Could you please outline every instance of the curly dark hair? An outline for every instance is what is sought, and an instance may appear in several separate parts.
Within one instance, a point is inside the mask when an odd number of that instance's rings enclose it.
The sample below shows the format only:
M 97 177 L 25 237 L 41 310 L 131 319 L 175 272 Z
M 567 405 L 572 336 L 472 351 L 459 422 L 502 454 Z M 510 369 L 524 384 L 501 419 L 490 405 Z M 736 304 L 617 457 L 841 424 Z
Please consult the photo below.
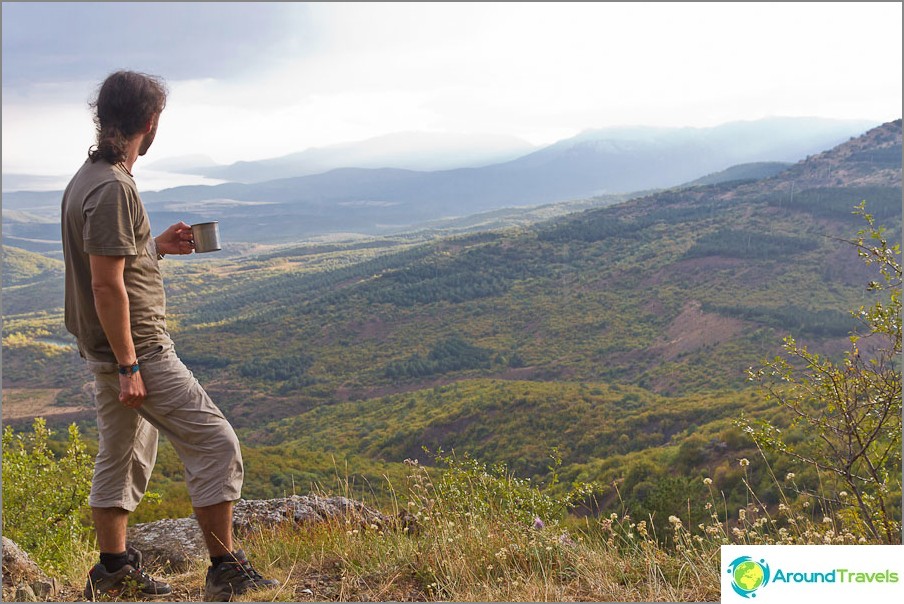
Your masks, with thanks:
M 93 163 L 102 158 L 113 164 L 125 161 L 127 140 L 143 131 L 154 115 L 162 112 L 166 103 L 167 91 L 165 83 L 162 78 L 132 71 L 118 71 L 108 76 L 99 88 L 95 100 L 89 104 L 95 114 L 94 120 L 97 131 L 97 145 L 89 150 L 89 156 Z

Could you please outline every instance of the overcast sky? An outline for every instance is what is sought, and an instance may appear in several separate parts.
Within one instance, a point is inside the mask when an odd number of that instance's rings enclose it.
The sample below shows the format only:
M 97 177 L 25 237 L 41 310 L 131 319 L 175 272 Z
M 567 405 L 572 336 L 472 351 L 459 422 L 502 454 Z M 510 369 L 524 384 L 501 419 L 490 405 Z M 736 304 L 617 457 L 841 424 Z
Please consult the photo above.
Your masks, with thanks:
M 198 153 L 221 163 L 273 157 L 310 148 L 402 131 L 510 134 L 540 146 L 591 128 L 620 125 L 705 126 L 771 116 L 813 116 L 888 121 L 902 117 L 902 3 L 509 3 L 2 3 L 2 155 L 4 173 L 69 174 L 80 165 L 95 137 L 87 104 L 99 83 L 110 72 L 124 67 L 165 77 L 171 92 L 155 143 L 145 162 Z

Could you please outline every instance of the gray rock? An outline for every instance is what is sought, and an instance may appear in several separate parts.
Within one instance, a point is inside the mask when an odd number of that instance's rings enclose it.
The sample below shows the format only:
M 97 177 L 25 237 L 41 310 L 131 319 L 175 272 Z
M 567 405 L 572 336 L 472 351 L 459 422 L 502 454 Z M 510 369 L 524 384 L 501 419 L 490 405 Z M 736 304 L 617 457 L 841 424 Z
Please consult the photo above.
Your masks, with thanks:
M 236 504 L 234 512 L 234 525 L 236 533 L 240 535 L 259 527 L 272 527 L 278 524 L 290 521 L 298 525 L 334 521 L 342 521 L 364 526 L 375 525 L 382 528 L 388 523 L 389 518 L 377 511 L 367 507 L 363 503 L 338 496 L 334 497 L 302 496 L 294 495 L 290 497 L 267 500 L 241 500 Z
M 15 590 L 15 596 L 17 601 L 40 601 L 55 595 L 59 592 L 59 586 L 55 579 L 49 578 L 43 571 L 18 544 L 4 536 L 2 540 L 2 581 L 4 593 L 8 590 Z
M 31 586 L 27 584 L 23 584 L 17 588 L 15 593 L 16 601 L 23 602 L 34 602 L 38 601 L 37 596 Z
M 51 578 L 46 580 L 38 580 L 33 582 L 29 585 L 32 589 L 39 601 L 45 601 L 51 596 L 56 595 L 59 591 L 59 586 L 55 578 Z
M 295 496 L 266 500 L 239 500 L 234 507 L 233 520 L 235 535 L 238 539 L 259 528 L 272 528 L 284 523 L 299 526 L 308 524 L 335 521 L 349 523 L 366 528 L 375 526 L 382 529 L 391 525 L 391 518 L 359 502 L 342 497 Z M 193 561 L 206 558 L 208 554 L 202 533 L 194 517 L 177 519 L 169 519 L 135 525 L 129 528 L 128 537 L 131 544 L 142 552 L 145 565 L 158 565 L 164 569 L 179 572 L 187 570 Z
M 191 518 L 165 519 L 131 526 L 128 530 L 128 541 L 143 554 L 143 565 L 157 565 L 176 572 L 184 572 L 189 568 L 193 560 L 206 557 L 207 551 L 203 536 L 195 519 Z

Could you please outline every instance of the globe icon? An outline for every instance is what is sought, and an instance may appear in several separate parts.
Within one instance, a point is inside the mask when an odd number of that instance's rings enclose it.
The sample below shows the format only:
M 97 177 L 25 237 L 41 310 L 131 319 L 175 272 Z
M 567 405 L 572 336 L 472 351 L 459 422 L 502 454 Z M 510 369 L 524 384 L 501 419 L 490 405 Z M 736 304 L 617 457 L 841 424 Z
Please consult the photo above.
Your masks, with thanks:
M 751 592 L 763 585 L 765 578 L 763 568 L 758 564 L 752 560 L 748 560 L 737 565 L 734 570 L 733 577 L 735 584 L 745 591 Z

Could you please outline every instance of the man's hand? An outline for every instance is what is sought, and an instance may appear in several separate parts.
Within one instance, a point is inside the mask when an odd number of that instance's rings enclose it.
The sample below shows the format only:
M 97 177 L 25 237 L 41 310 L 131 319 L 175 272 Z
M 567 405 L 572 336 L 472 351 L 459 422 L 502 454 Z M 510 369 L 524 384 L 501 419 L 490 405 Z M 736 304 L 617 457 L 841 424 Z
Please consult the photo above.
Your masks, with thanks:
M 155 238 L 158 253 L 167 254 L 176 254 L 180 255 L 191 254 L 194 250 L 194 244 L 191 226 L 181 221 L 166 229 L 166 230 Z
M 119 401 L 126 407 L 137 409 L 143 404 L 147 394 L 145 386 L 140 371 L 129 375 L 124 375 L 120 374 L 119 378 L 120 386 L 120 390 Z

